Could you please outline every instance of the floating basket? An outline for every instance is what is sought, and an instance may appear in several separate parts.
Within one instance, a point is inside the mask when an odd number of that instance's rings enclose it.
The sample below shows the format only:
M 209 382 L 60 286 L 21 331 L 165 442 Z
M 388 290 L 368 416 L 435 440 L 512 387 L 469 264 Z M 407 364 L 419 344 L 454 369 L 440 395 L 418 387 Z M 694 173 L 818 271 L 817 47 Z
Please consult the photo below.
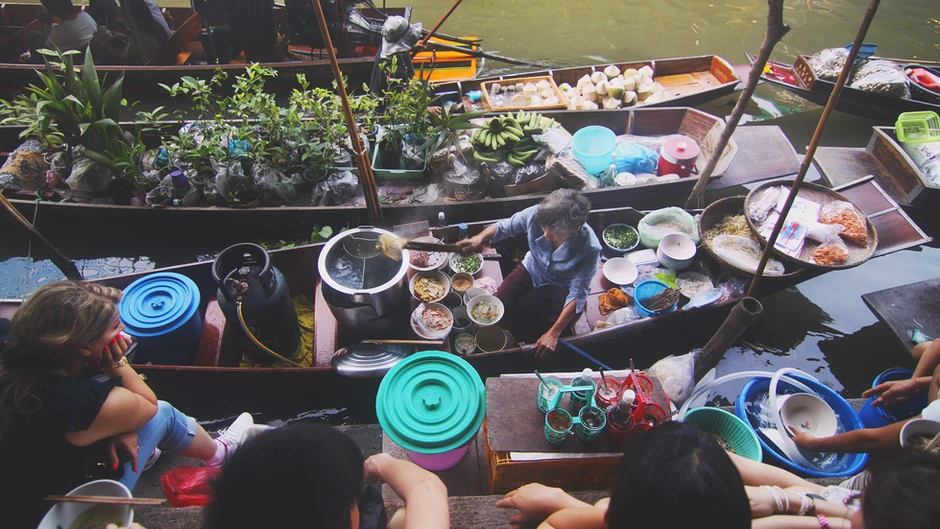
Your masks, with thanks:
M 759 440 L 751 428 L 743 421 L 734 415 L 718 408 L 708 407 L 700 407 L 688 411 L 683 421 L 706 433 L 710 434 L 719 438 L 727 444 L 730 451 L 742 457 L 756 461 L 762 461 L 762 451 Z

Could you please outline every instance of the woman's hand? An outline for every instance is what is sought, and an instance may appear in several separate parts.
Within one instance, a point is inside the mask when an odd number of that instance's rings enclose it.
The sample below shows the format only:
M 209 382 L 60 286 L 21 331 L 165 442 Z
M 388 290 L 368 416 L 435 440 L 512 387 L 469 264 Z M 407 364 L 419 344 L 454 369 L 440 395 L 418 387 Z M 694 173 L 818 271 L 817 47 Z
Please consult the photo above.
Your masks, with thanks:
M 112 339 L 111 343 L 104 348 L 100 362 L 101 369 L 106 372 L 120 367 L 119 364 L 132 343 L 131 339 L 122 333 L 118 333 L 116 337 Z
M 788 425 L 787 427 L 791 433 L 792 441 L 799 447 L 808 450 L 815 450 L 816 437 L 811 434 L 801 430 L 793 425 Z
M 873 396 L 877 396 L 871 405 L 893 405 L 905 402 L 921 391 L 921 388 L 916 379 L 910 378 L 908 379 L 891 381 L 885 382 L 863 392 L 862 397 L 867 398 Z
M 382 481 L 381 473 L 379 468 L 380 460 L 386 457 L 391 457 L 386 453 L 381 453 L 370 456 L 364 463 L 364 480 L 368 483 L 381 483 Z
M 108 456 L 108 464 L 112 470 L 116 470 L 123 461 L 130 461 L 133 471 L 136 473 L 138 469 L 139 449 L 140 448 L 138 436 L 135 432 L 129 432 L 108 438 L 106 444 Z
M 576 501 L 558 488 L 552 488 L 536 483 L 531 483 L 508 493 L 500 500 L 495 505 L 500 508 L 511 508 L 519 510 L 510 519 L 510 524 L 516 524 L 526 522 L 541 521 L 553 513 L 567 506 L 565 500 L 569 498 Z
M 535 350 L 535 358 L 540 361 L 545 359 L 554 352 L 557 345 L 558 337 L 550 329 L 540 337 L 538 341 L 534 344 Z
M 461 240 L 456 243 L 459 249 L 459 254 L 466 257 L 477 253 L 481 253 L 483 249 L 483 243 L 477 235 L 476 236 Z

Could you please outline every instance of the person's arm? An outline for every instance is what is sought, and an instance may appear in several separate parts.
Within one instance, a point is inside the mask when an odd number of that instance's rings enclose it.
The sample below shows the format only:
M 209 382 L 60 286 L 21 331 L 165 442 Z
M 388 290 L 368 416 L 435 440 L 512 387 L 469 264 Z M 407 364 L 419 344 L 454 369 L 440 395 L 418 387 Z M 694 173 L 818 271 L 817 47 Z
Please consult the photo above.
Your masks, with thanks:
M 509 520 L 510 524 L 517 524 L 527 522 L 534 522 L 543 520 L 552 514 L 563 509 L 572 508 L 584 508 L 592 506 L 571 496 L 559 488 L 546 486 L 539 483 L 530 483 L 508 493 L 495 504 L 499 508 L 517 509 Z
M 449 513 L 446 487 L 436 475 L 410 462 L 396 459 L 385 453 L 380 453 L 368 458 L 365 463 L 366 480 L 371 481 L 377 478 L 387 483 L 406 504 L 404 524 L 405 529 L 439 529 L 449 527 Z
M 473 254 L 482 252 L 484 245 L 488 244 L 492 238 L 497 234 L 497 224 L 489 226 L 475 236 L 467 238 L 457 242 L 457 245 L 460 249 L 459 253 L 464 256 L 468 256 Z
M 752 520 L 752 529 L 821 529 L 821 521 L 815 516 L 774 515 L 769 517 L 759 518 Z M 842 518 L 832 518 L 826 517 L 830 528 L 835 529 L 851 529 L 851 524 L 850 520 Z
M 157 405 L 147 400 L 142 396 L 121 387 L 113 387 L 108 396 L 91 425 L 88 429 L 75 432 L 66 432 L 65 437 L 68 442 L 77 446 L 87 446 L 93 443 L 116 435 L 135 431 L 148 422 L 157 413 Z
M 125 355 L 132 342 L 123 333 L 119 333 L 115 339 L 105 350 L 101 358 L 101 370 L 112 379 L 121 377 L 123 388 L 142 397 L 156 406 L 158 400 L 154 392 L 126 360 Z
M 565 306 L 556 321 L 550 329 L 540 337 L 536 344 L 536 358 L 540 360 L 545 358 L 553 352 L 557 345 L 557 341 L 563 331 L 585 308 L 592 281 L 597 272 L 598 266 L 599 253 L 586 256 L 579 266 L 579 270 L 575 278 L 570 282 L 568 294 L 565 301 Z
M 919 359 L 912 378 L 920 378 L 922 377 L 931 378 L 934 372 L 940 363 L 940 339 L 932 341 Z
M 535 355 L 536 359 L 543 360 L 553 353 L 557 345 L 557 342 L 565 328 L 577 317 L 577 301 L 572 301 L 564 307 L 556 321 L 549 330 L 540 337 L 534 346 L 536 350 Z
M 902 421 L 890 425 L 878 428 L 864 428 L 828 437 L 815 437 L 810 434 L 800 431 L 790 424 L 789 429 L 794 433 L 793 438 L 794 443 L 801 448 L 811 451 L 820 452 L 857 453 L 887 452 L 900 450 L 899 434 L 903 426 L 909 421 Z
M 604 518 L 606 511 L 592 506 L 584 508 L 568 508 L 558 511 L 547 518 L 543 523 L 538 526 L 538 529 L 606 529 L 607 525 Z
M 917 394 L 928 389 L 933 378 L 929 376 L 914 376 L 908 379 L 884 382 L 861 393 L 863 398 L 877 396 L 872 402 L 872 406 L 885 405 L 893 405 L 905 402 Z
M 751 507 L 752 518 L 760 518 L 778 515 L 787 515 L 800 516 L 799 512 L 805 501 L 809 512 L 832 518 L 851 518 L 852 512 L 847 506 L 813 498 L 796 491 L 776 488 L 776 494 L 783 504 L 785 512 L 778 511 L 778 507 L 774 494 L 766 487 L 746 486 L 745 490 Z

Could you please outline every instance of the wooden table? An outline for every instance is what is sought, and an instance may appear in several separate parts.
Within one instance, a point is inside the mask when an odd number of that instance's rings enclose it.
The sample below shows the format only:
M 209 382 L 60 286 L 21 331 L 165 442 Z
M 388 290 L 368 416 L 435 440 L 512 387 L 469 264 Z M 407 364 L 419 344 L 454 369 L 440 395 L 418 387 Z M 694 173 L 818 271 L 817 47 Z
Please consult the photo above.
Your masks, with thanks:
M 911 341 L 908 332 L 916 327 L 931 337 L 940 338 L 940 278 L 932 279 L 866 294 L 861 297 L 877 318 L 888 326 L 900 342 L 909 352 L 916 345 Z

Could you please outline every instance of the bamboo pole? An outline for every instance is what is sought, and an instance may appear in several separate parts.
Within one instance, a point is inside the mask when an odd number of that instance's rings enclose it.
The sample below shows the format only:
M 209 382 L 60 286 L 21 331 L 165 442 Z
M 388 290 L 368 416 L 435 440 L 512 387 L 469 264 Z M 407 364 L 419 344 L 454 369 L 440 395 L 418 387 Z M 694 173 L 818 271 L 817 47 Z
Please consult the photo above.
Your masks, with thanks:
M 462 0 L 456 0 L 450 8 L 424 38 L 418 43 L 418 47 L 422 48 L 426 46 L 431 37 L 436 33 L 441 26 L 449 17 L 458 6 Z
M 834 110 L 862 44 L 880 3 L 880 0 L 871 0 L 870 4 L 860 26 L 855 40 L 822 114 L 801 165 L 800 170 L 790 189 L 788 196 L 762 254 L 757 270 L 746 295 L 752 296 L 756 291 L 773 248 L 812 161 L 832 113 Z
M 729 315 L 718 330 L 695 358 L 695 380 L 700 380 L 710 369 L 716 365 L 724 353 L 741 335 L 747 329 L 754 324 L 763 311 L 763 307 L 759 300 L 751 297 L 745 297 L 733 307 Z
M 775 46 L 791 29 L 783 23 L 783 0 L 768 0 L 767 32 L 756 59 L 751 69 L 744 87 L 721 135 L 713 154 L 708 160 L 685 204 L 686 209 L 704 207 L 704 192 L 710 178 L 716 167 L 721 156 L 743 115 L 759 82 L 764 68 Z
M 363 190 L 370 219 L 372 223 L 379 224 L 383 222 L 383 215 L 380 204 L 377 187 L 368 156 L 362 144 L 349 102 L 342 74 L 340 70 L 325 17 L 319 0 L 311 0 L 317 16 L 321 32 L 329 57 L 334 76 L 337 83 L 337 90 L 341 98 L 354 155 L 359 171 L 359 177 Z
M 43 236 L 34 227 L 8 200 L 0 190 L 0 205 L 11 217 L 15 224 L 44 249 L 49 255 L 51 260 L 63 273 L 69 280 L 82 280 L 84 279 L 74 263 L 57 249 Z

